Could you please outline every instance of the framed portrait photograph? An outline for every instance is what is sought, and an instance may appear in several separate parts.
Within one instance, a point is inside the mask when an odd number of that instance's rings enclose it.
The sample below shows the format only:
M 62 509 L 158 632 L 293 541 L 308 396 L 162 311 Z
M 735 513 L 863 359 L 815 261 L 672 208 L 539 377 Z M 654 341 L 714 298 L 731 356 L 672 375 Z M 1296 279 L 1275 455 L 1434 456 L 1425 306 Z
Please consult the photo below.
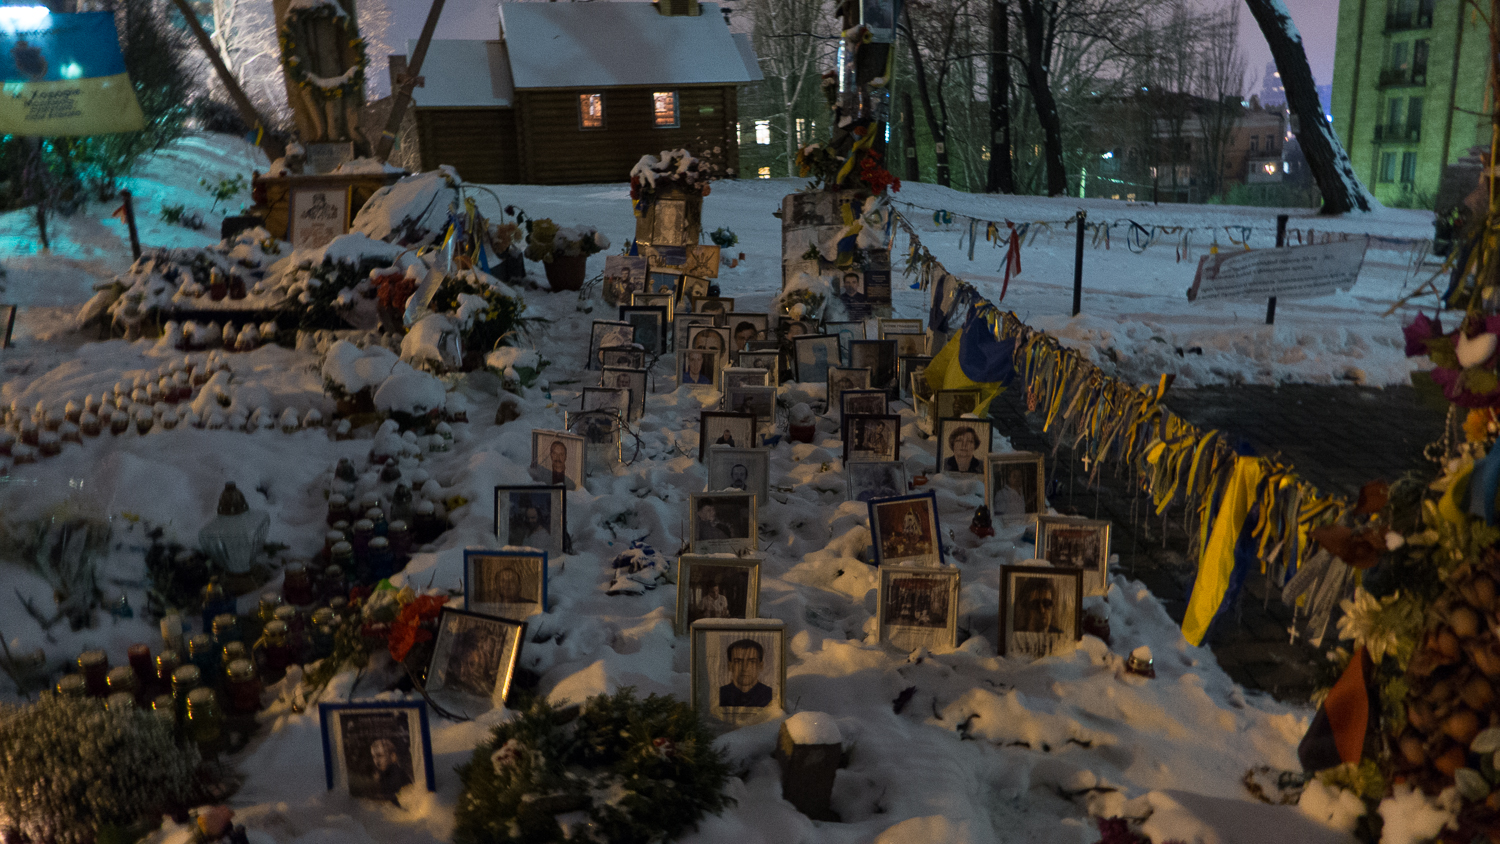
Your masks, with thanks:
M 683 275 L 681 283 L 681 290 L 679 300 L 679 309 L 692 311 L 691 302 L 694 298 L 707 298 L 710 285 L 708 278 L 690 275 Z M 708 312 L 716 321 L 720 315 L 718 311 Z M 726 311 L 732 309 L 732 305 L 725 309 Z
M 327 789 L 344 791 L 352 797 L 396 804 L 401 791 L 409 786 L 435 791 L 435 778 L 426 701 L 412 701 L 380 701 L 318 704 Z
M 874 389 L 847 389 L 841 394 L 839 408 L 840 416 L 857 414 L 864 415 L 885 415 L 888 411 L 888 396 L 885 391 Z
M 903 495 L 908 491 L 908 481 L 905 463 L 900 461 L 857 461 L 846 463 L 844 468 L 846 485 L 846 500 L 868 502 L 875 499 L 891 498 Z
M 762 433 L 774 432 L 777 424 L 777 388 L 772 386 L 743 385 L 724 390 L 724 408 L 731 413 L 750 414 L 755 418 L 757 430 Z
M 829 322 L 824 323 L 824 333 L 838 336 L 840 340 L 841 360 L 845 361 L 849 359 L 850 344 L 854 340 L 866 339 L 866 326 L 864 320 Z
M 648 273 L 647 279 L 646 292 L 652 294 L 670 294 L 676 300 L 682 287 L 683 273 L 675 272 L 653 266 Z
M 629 413 L 625 418 L 627 422 L 634 423 L 643 416 L 648 388 L 647 371 L 641 368 L 605 367 L 601 371 L 600 385 L 607 388 L 628 390 L 629 396 Z
M 659 242 L 647 242 L 642 238 L 638 238 L 637 249 L 642 256 L 646 258 L 650 266 L 666 268 L 679 273 L 684 272 L 689 247 L 680 243 L 676 239 L 668 240 L 664 239 Z
M 877 619 L 878 638 L 881 643 L 907 652 L 923 647 L 934 649 L 953 648 L 957 642 L 957 618 L 959 607 L 960 573 L 957 568 L 917 569 L 907 566 L 881 565 L 878 570 Z
M 731 348 L 737 351 L 746 349 L 750 342 L 766 338 L 768 325 L 768 316 L 764 314 L 742 313 L 733 312 L 725 314 L 724 325 L 730 332 Z
M 841 412 L 842 404 L 842 395 L 845 391 L 869 389 L 870 385 L 870 373 L 867 368 L 829 367 L 827 376 L 826 407 L 829 413 Z
M 660 306 L 634 305 L 622 305 L 619 309 L 620 321 L 628 323 L 634 327 L 633 341 L 651 355 L 658 355 L 664 353 L 667 345 L 668 317 L 668 308 Z
M 692 697 L 693 708 L 717 730 L 729 730 L 773 719 L 784 711 L 786 666 L 785 622 L 775 619 L 700 619 L 690 626 Z
M 635 369 L 644 369 L 646 360 L 646 353 L 644 349 L 633 346 L 625 346 L 605 347 L 600 350 L 599 355 L 602 368 L 613 367 Z
M 716 326 L 695 325 L 689 327 L 687 335 L 688 344 L 685 350 L 708 350 L 716 352 L 721 367 L 728 358 L 728 351 L 730 347 L 730 342 L 728 329 Z
M 439 626 L 426 676 L 426 690 L 433 699 L 448 709 L 472 716 L 503 705 L 513 676 L 527 627 L 526 622 L 505 619 L 444 607 L 439 617 Z
M 647 258 L 640 256 L 610 255 L 606 257 L 603 275 L 603 290 L 606 300 L 611 303 L 631 303 L 633 296 L 640 293 L 646 289 L 648 266 Z
M 840 366 L 839 341 L 836 335 L 808 335 L 793 337 L 793 344 L 796 380 L 801 383 L 827 383 L 831 369 Z
M 351 187 L 318 187 L 295 188 L 290 191 L 289 230 L 287 238 L 295 248 L 319 248 L 348 231 Z
M 679 362 L 679 385 L 717 389 L 720 369 L 720 352 L 714 350 L 694 349 L 679 349 L 677 355 Z
M 958 417 L 973 413 L 979 402 L 979 392 L 976 388 L 967 390 L 944 390 L 933 392 L 933 398 L 935 419 Z
M 1032 520 L 1045 511 L 1045 466 L 1044 455 L 1033 452 L 1010 452 L 986 455 L 986 496 L 992 515 L 1007 524 L 1015 524 Z
M 986 466 L 986 459 L 991 450 L 992 436 L 992 425 L 989 419 L 967 418 L 939 418 L 937 430 L 938 446 L 936 471 L 953 474 L 965 474 L 984 475 Z
M 699 461 L 704 463 L 708 447 L 715 445 L 743 448 L 755 447 L 756 418 L 752 414 L 728 411 L 712 411 L 706 410 L 700 412 L 700 423 L 699 428 L 700 438 Z
M 918 333 L 914 334 L 899 334 L 891 335 L 888 339 L 895 343 L 895 353 L 899 361 L 900 357 L 923 356 L 927 351 L 926 338 L 924 334 Z M 898 379 L 899 377 L 899 365 L 898 367 Z
M 779 350 L 761 350 L 740 351 L 736 353 L 734 360 L 736 366 L 749 369 L 759 369 L 767 372 L 767 384 L 774 387 L 779 385 L 779 378 L 782 365 L 782 357 Z
M 522 619 L 545 611 L 547 594 L 548 554 L 520 551 L 497 551 L 466 549 L 464 553 L 465 577 L 465 608 L 471 612 L 512 619 Z
M 913 396 L 912 403 L 915 418 L 918 429 L 924 436 L 932 436 L 934 428 L 934 415 L 935 405 L 934 401 L 917 396 Z
M 678 557 L 676 608 L 676 629 L 679 634 L 686 634 L 692 624 L 700 619 L 752 619 L 758 616 L 761 559 L 685 554 Z
M 603 411 L 617 414 L 620 421 L 629 423 L 632 409 L 632 396 L 629 388 L 602 387 L 585 387 L 580 391 L 583 412 Z
M 878 323 L 878 339 L 890 339 L 898 335 L 923 335 L 925 331 L 924 319 L 879 318 Z
M 585 411 L 566 413 L 566 427 L 570 432 L 583 437 L 585 442 L 585 470 L 588 475 L 611 474 L 621 458 L 620 449 L 622 417 L 611 411 Z
M 690 297 L 691 311 L 698 314 L 710 314 L 722 320 L 726 315 L 734 310 L 734 297 L 717 297 L 702 295 L 694 295 Z
M 1036 566 L 1002 565 L 1000 586 L 999 653 L 1036 658 L 1070 652 L 1082 635 L 1082 570 Z
M 726 393 L 735 387 L 744 386 L 765 386 L 770 384 L 770 373 L 765 369 L 731 366 L 723 369 L 721 375 L 721 389 Z
M 716 325 L 714 315 L 696 314 L 685 312 L 678 312 L 673 323 L 673 340 L 674 348 L 679 352 L 689 347 L 688 334 L 693 326 L 712 326 Z
M 747 491 L 755 493 L 758 506 L 764 506 L 768 500 L 769 480 L 769 450 L 759 448 L 736 448 L 725 446 L 710 446 L 706 462 L 708 471 L 707 491 Z
M 495 491 L 495 511 L 494 532 L 501 545 L 533 548 L 553 554 L 564 554 L 567 524 L 566 515 L 566 496 L 562 486 L 496 486 Z
M 937 568 L 942 565 L 942 548 L 934 492 L 922 493 L 869 501 L 870 523 L 877 564 L 917 566 Z
M 869 387 L 889 390 L 895 386 L 896 362 L 896 343 L 892 340 L 855 340 L 850 343 L 849 366 L 857 368 L 866 368 L 871 371 Z
M 594 320 L 592 326 L 587 369 L 598 370 L 601 366 L 600 350 L 607 347 L 629 346 L 634 343 L 634 327 L 630 322 L 599 320 Z
M 931 391 L 925 381 L 925 371 L 932 358 L 925 355 L 898 356 L 897 372 L 898 380 L 901 386 L 901 397 L 911 399 L 915 394 L 915 378 L 921 378 L 922 394 L 926 397 L 930 397 Z
M 691 494 L 689 504 L 691 538 L 690 549 L 695 554 L 733 554 L 739 556 L 755 555 L 758 549 L 758 531 L 756 493 L 747 492 L 718 492 Z
M 585 474 L 584 463 L 584 438 L 567 432 L 533 429 L 531 464 L 528 473 L 533 480 L 543 485 L 560 485 L 569 491 L 583 487 Z
M 899 459 L 900 449 L 900 417 L 893 414 L 867 415 L 862 414 L 849 414 L 842 418 L 843 438 L 843 462 L 847 464 L 858 461 L 894 461 Z
M 816 320 L 793 320 L 782 318 L 777 324 L 777 332 L 780 339 L 790 342 L 799 337 L 811 336 L 820 334 L 820 329 Z
M 1083 589 L 1085 595 L 1102 595 L 1106 594 L 1111 524 L 1107 521 L 1075 517 L 1039 515 L 1036 533 L 1036 557 L 1045 560 L 1060 568 L 1077 568 L 1083 571 Z
M 636 306 L 661 307 L 665 309 L 667 323 L 670 327 L 675 315 L 675 302 L 676 298 L 674 293 L 661 293 L 639 292 L 630 297 L 629 304 Z

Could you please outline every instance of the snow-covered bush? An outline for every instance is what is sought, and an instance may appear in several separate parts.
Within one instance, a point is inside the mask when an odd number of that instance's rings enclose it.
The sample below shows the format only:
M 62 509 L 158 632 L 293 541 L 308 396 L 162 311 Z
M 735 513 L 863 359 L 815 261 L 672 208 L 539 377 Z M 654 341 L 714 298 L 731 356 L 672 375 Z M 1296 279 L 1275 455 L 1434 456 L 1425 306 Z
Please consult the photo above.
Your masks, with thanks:
M 526 325 L 522 315 L 525 308 L 524 300 L 512 289 L 488 274 L 475 270 L 469 270 L 447 277 L 439 287 L 430 305 L 433 312 L 452 314 L 461 333 L 465 353 L 481 356 L 497 348 L 502 341 Z
M 501 844 L 596 840 L 624 844 L 671 841 L 693 828 L 704 814 L 720 812 L 731 800 L 722 793 L 729 767 L 692 708 L 672 697 L 653 695 L 640 701 L 628 687 L 611 696 L 601 695 L 589 700 L 574 719 L 561 723 L 565 716 L 541 699 L 513 720 L 498 726 L 459 771 L 464 790 L 457 804 L 454 840 L 460 844 Z M 563 828 L 557 815 L 586 814 L 593 835 Z
M 33 841 L 84 844 L 95 841 L 100 830 L 107 827 L 126 828 L 175 808 L 189 790 L 201 757 L 195 747 L 175 744 L 172 727 L 145 710 L 106 711 L 97 700 L 66 698 L 45 692 L 36 704 L 0 708 L 0 798 L 0 818 Z
M 607 237 L 591 226 L 578 226 L 560 227 L 548 217 L 535 220 L 526 219 L 525 223 L 528 233 L 525 257 L 534 261 L 549 262 L 558 257 L 569 257 L 588 256 L 609 248 L 610 243 Z

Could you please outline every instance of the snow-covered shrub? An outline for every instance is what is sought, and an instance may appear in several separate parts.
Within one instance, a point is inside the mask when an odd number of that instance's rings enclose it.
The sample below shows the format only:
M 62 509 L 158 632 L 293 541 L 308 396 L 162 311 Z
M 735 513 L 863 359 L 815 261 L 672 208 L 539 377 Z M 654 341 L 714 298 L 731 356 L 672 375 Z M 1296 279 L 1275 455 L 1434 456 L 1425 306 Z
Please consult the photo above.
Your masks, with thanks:
M 103 597 L 98 582 L 97 563 L 107 552 L 111 529 L 106 520 L 60 510 L 37 519 L 0 523 L 0 560 L 13 559 L 23 564 L 45 579 L 52 589 L 56 607 L 41 608 L 27 602 L 28 609 L 45 625 L 66 618 L 74 631 L 92 626 L 95 609 L 100 606 Z
M 90 844 L 103 827 L 126 828 L 175 808 L 190 788 L 201 757 L 195 747 L 175 744 L 172 727 L 145 710 L 107 711 L 94 699 L 70 699 L 44 692 L 38 702 L 17 708 L 0 706 L 0 790 L 0 817 L 32 841 L 50 841 L 59 844 Z
M 475 270 L 469 270 L 447 277 L 440 286 L 430 305 L 434 312 L 452 314 L 461 331 L 464 353 L 481 356 L 497 348 L 504 339 L 525 327 L 523 299 L 513 290 L 488 274 Z
M 609 248 L 610 243 L 607 237 L 591 226 L 575 226 L 561 227 L 548 217 L 535 220 L 526 219 L 524 224 L 528 232 L 525 257 L 533 261 L 550 262 L 557 257 L 569 257 L 588 256 Z
M 705 813 L 719 813 L 731 800 L 722 793 L 729 767 L 692 708 L 672 697 L 653 695 L 640 701 L 628 687 L 615 694 L 592 697 L 574 719 L 561 723 L 565 716 L 541 699 L 514 719 L 497 727 L 459 770 L 464 789 L 456 809 L 454 840 L 460 844 L 501 844 L 596 840 L 624 844 L 671 841 L 690 830 Z M 586 812 L 592 835 L 564 829 L 557 815 Z

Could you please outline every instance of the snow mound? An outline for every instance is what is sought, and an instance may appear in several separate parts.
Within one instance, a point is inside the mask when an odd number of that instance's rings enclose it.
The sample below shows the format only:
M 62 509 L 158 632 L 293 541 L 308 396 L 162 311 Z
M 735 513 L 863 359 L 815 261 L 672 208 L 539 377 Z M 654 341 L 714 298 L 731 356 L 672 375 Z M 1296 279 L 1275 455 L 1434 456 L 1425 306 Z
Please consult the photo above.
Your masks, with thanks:
M 801 745 L 836 744 L 842 743 L 842 736 L 838 726 L 832 716 L 822 712 L 803 711 L 790 716 L 784 723 L 792 742 Z
M 433 375 L 415 370 L 403 363 L 399 365 L 398 369 L 377 388 L 373 397 L 376 408 L 383 411 L 408 413 L 414 415 L 422 415 L 443 408 L 445 391 L 441 381 Z
M 425 172 L 402 179 L 377 191 L 366 203 L 354 220 L 350 231 L 363 234 L 374 240 L 412 243 L 425 242 L 436 236 L 446 222 L 450 204 L 458 200 L 458 187 L 463 182 L 454 169 L 445 165 L 438 170 Z
M 330 348 L 324 360 L 321 370 L 324 380 L 352 396 L 364 389 L 376 387 L 392 374 L 401 363 L 396 354 L 380 346 L 371 346 L 363 350 L 348 341 L 340 340 Z

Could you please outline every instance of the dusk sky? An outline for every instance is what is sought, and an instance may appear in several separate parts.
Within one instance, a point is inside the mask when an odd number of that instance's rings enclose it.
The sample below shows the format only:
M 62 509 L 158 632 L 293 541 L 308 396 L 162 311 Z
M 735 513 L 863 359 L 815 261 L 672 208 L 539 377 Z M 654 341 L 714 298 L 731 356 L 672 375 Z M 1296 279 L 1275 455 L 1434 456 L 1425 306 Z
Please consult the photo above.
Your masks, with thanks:
M 1311 67 L 1317 83 L 1321 85 L 1332 83 L 1338 0 L 1284 0 L 1302 34 Z M 498 7 L 495 0 L 447 0 L 434 37 L 442 39 L 498 38 Z M 1270 52 L 1247 8 L 1240 7 L 1241 45 L 1247 57 L 1247 95 L 1259 92 L 1266 64 L 1271 61 Z M 389 3 L 394 14 L 395 24 L 392 41 L 400 46 L 419 36 L 429 4 L 418 0 L 402 0 Z M 1216 4 L 1199 0 L 1198 6 L 1210 9 Z

